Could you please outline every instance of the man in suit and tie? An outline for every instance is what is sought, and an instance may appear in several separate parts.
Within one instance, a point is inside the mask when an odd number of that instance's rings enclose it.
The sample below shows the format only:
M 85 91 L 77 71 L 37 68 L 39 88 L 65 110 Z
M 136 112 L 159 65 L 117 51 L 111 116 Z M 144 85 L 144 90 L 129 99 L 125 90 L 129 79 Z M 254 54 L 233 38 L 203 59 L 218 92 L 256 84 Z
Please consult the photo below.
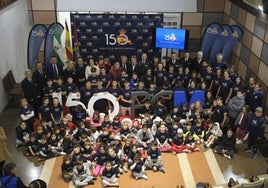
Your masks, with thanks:
M 194 70 L 199 73 L 200 73 L 201 68 L 202 64 L 205 60 L 203 57 L 203 53 L 202 51 L 198 51 L 196 55 L 196 59 L 195 57 L 192 61 L 193 69 Z
M 47 78 L 51 78 L 53 81 L 57 80 L 57 78 L 62 76 L 63 70 L 63 66 L 59 64 L 58 65 L 57 58 L 56 56 L 52 56 L 50 60 L 50 64 L 46 67 Z
M 131 59 L 131 75 L 129 75 L 130 79 L 132 76 L 133 72 L 136 72 L 139 78 L 141 78 L 142 74 L 142 70 L 141 66 L 137 63 L 137 57 L 136 56 L 132 56 Z
M 130 62 L 129 64 L 128 59 L 126 55 L 122 55 L 121 58 L 121 68 L 125 70 L 126 70 L 126 72 L 128 75 L 129 77 L 132 72 L 131 67 L 132 69 Z
M 85 65 L 84 61 L 82 57 L 78 57 L 75 67 L 77 79 L 77 83 L 76 83 L 78 87 L 79 88 L 83 87 L 85 84 L 86 79 L 85 75 L 86 63 Z
M 43 64 L 41 62 L 37 62 L 35 65 L 36 70 L 33 72 L 33 76 L 34 84 L 36 91 L 37 102 L 39 105 L 40 106 L 42 102 L 43 94 L 42 96 L 43 92 L 43 89 L 46 85 L 46 74 L 44 69 L 43 68 Z
M 190 73 L 193 69 L 192 60 L 190 56 L 190 52 L 189 51 L 185 51 L 184 53 L 184 57 L 180 59 L 180 64 L 182 64 L 184 69 L 187 67 L 190 69 Z
M 25 77 L 22 81 L 22 88 L 24 95 L 24 96 L 27 100 L 30 105 L 34 107 L 35 111 L 35 112 L 36 117 L 38 113 L 37 112 L 38 104 L 36 102 L 36 90 L 35 83 L 36 83 L 33 78 L 31 70 L 27 69 L 25 72 Z
M 141 68 L 141 72 L 142 70 L 141 74 L 142 76 L 146 74 L 148 68 L 149 69 L 154 70 L 155 68 L 153 63 L 149 60 L 147 55 L 146 53 L 142 53 L 141 58 L 141 60 L 139 64 Z
M 166 70 L 169 70 L 169 68 L 172 64 L 173 65 L 175 73 L 176 72 L 177 72 L 180 65 L 180 61 L 177 59 L 177 55 L 176 52 L 172 52 L 171 55 L 170 59 L 166 62 Z

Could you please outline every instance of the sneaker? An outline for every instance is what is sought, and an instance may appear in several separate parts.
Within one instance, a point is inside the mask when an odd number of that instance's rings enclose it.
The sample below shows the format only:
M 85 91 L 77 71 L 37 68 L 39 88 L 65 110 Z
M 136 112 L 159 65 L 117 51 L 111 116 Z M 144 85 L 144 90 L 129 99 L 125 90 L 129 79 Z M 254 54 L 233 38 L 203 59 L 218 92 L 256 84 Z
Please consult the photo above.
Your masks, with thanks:
M 146 180 L 148 179 L 147 175 L 142 175 L 142 178 Z
M 124 171 L 123 170 L 120 166 L 118 169 L 119 169 L 119 173 L 122 174 L 123 174 Z
M 123 170 L 126 174 L 128 171 L 128 170 L 126 166 L 123 166 Z
M 160 172 L 165 173 L 165 169 L 162 167 L 160 167 L 159 170 Z
M 231 156 L 229 155 L 224 154 L 222 155 L 230 160 L 231 158 Z
M 251 159 L 255 159 L 257 157 L 257 153 L 252 153 L 251 155 Z
M 242 151 L 245 153 L 250 153 L 251 151 L 251 149 L 247 148 Z
M 41 158 L 41 157 L 36 160 L 39 162 L 46 160 L 44 159 L 46 158 Z
M 59 154 L 63 156 L 67 155 L 66 154 L 65 152 L 60 152 Z

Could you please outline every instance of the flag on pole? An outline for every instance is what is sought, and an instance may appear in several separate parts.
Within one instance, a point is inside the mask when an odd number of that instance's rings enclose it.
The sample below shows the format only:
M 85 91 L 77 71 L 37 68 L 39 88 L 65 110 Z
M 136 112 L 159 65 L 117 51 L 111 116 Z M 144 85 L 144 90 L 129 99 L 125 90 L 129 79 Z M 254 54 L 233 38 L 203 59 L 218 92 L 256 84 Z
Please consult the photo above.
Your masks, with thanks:
M 61 40 L 59 29 L 57 25 L 55 25 L 54 28 L 54 36 L 53 47 L 54 47 L 53 51 L 53 55 L 57 57 L 58 63 L 63 66 L 64 66 L 64 62 L 63 57 L 64 57 L 63 52 Z
M 72 61 L 73 59 L 73 52 L 70 40 L 70 34 L 67 22 L 65 19 L 65 29 L 66 33 L 65 38 L 65 47 L 66 51 L 67 61 Z

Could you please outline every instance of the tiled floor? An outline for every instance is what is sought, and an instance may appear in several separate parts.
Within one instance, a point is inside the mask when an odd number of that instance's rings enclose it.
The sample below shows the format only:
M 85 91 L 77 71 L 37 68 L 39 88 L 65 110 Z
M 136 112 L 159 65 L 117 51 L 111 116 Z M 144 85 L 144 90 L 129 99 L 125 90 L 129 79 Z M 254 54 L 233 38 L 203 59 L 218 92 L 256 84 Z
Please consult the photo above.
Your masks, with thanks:
M 40 177 L 41 173 L 43 169 L 43 163 L 38 164 L 35 159 L 29 158 L 24 157 L 21 151 L 15 147 L 15 128 L 19 123 L 18 107 L 10 106 L 0 114 L 0 126 L 4 127 L 5 131 L 8 136 L 8 147 L 11 152 L 13 157 L 12 161 L 16 163 L 18 167 L 18 174 L 26 184 L 32 180 Z M 259 151 L 258 156 L 255 160 L 250 159 L 249 154 L 243 153 L 244 145 L 238 145 L 236 155 L 235 153 L 234 159 L 230 160 L 218 155 L 215 155 L 217 161 L 226 181 L 231 177 L 239 178 L 240 177 L 244 177 L 246 178 L 253 174 L 262 174 L 267 173 L 268 146 L 267 142 L 264 142 L 261 152 L 264 154 L 262 155 Z

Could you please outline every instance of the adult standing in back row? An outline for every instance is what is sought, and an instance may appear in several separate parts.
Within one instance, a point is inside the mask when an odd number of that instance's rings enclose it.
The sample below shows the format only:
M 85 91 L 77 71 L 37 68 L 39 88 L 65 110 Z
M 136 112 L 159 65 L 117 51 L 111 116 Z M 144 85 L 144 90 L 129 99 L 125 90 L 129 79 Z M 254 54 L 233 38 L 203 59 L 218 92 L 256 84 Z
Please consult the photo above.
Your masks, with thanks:
M 57 62 L 57 58 L 56 56 L 52 56 L 50 60 L 50 64 L 46 67 L 46 70 L 47 78 L 51 78 L 53 81 L 53 82 L 59 78 L 57 77 L 61 77 L 63 73 L 63 66 L 61 65 Z
M 263 136 L 264 134 L 264 130 L 266 125 L 266 121 L 264 117 L 262 116 L 263 112 L 263 108 L 261 107 L 257 107 L 255 110 L 255 114 L 253 114 L 250 120 L 247 128 L 247 132 L 249 133 L 248 139 L 248 143 L 247 148 L 243 151 L 246 152 L 252 152 L 251 158 L 253 159 L 256 158 L 257 154 L 257 150 L 258 144 L 260 140 Z

